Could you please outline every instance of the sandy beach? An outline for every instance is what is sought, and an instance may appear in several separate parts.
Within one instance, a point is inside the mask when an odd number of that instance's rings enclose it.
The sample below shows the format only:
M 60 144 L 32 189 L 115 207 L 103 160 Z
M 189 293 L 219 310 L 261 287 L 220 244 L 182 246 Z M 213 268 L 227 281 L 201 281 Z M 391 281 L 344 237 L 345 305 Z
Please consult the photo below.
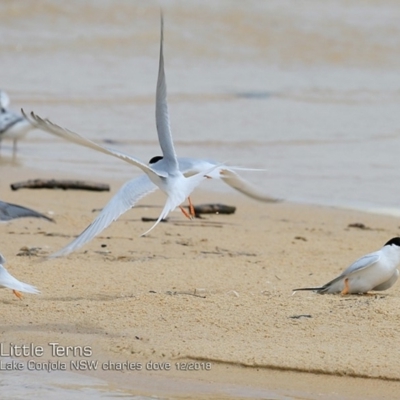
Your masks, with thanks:
M 10 172 L 0 187 L 4 200 L 29 206 L 53 216 L 57 223 L 29 219 L 17 220 L 0 226 L 2 233 L 1 251 L 8 261 L 6 266 L 14 276 L 39 288 L 43 292 L 38 296 L 26 294 L 21 302 L 9 291 L 1 290 L 2 344 L 29 344 L 44 347 L 45 360 L 67 361 L 86 357 L 54 357 L 48 344 L 56 342 L 63 346 L 90 346 L 93 355 L 87 359 L 145 364 L 149 361 L 171 363 L 172 371 L 127 371 L 123 374 L 103 370 L 95 373 L 146 393 L 190 395 L 194 386 L 179 384 L 179 380 L 228 383 L 284 390 L 311 398 L 318 393 L 345 398 L 392 398 L 399 387 L 400 371 L 396 349 L 400 346 L 397 330 L 399 316 L 400 288 L 397 284 L 390 290 L 371 296 L 323 296 L 307 292 L 291 294 L 294 287 L 324 284 L 360 256 L 379 248 L 390 238 L 399 234 L 398 218 L 330 208 L 282 203 L 263 204 L 236 194 L 196 192 L 192 199 L 197 203 L 220 203 L 237 206 L 234 215 L 209 215 L 192 221 L 186 220 L 180 212 L 172 213 L 169 222 L 160 224 L 148 237 L 139 237 L 149 226 L 140 217 L 157 217 L 164 195 L 156 194 L 128 213 L 82 249 L 64 258 L 42 261 L 42 257 L 59 249 L 85 228 L 95 215 L 91 210 L 102 207 L 113 194 L 54 190 L 20 190 L 12 193 L 6 186 L 21 179 L 21 173 Z M 178 371 L 175 363 L 196 362 L 200 371 Z M 154 380 L 147 381 L 144 377 L 156 373 L 160 388 L 154 389 Z M 39 177 L 35 171 L 24 171 L 23 176 Z M 364 223 L 365 229 L 348 227 L 355 223 Z M 111 184 L 113 193 L 118 189 L 119 182 Z M 292 372 L 289 380 L 281 371 Z M 202 391 L 195 389 L 193 398 Z M 316 374 L 310 376 L 293 372 Z M 205 364 L 210 363 L 211 373 Z

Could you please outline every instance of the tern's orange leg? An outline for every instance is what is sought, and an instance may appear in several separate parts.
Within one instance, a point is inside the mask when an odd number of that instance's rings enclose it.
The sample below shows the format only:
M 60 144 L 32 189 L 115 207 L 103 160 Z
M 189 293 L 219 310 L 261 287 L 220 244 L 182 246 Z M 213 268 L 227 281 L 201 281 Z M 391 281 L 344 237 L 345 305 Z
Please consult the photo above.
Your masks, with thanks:
M 179 206 L 180 209 L 185 216 L 186 218 L 191 219 L 191 217 L 185 209 L 181 206 Z
M 195 215 L 195 212 L 194 207 L 191 201 L 190 197 L 188 197 L 189 205 L 189 213 L 181 206 L 179 206 L 182 212 L 188 219 L 192 219 Z
M 347 278 L 345 278 L 344 283 L 345 286 L 341 293 L 341 295 L 346 295 L 348 294 L 350 289 L 349 286 L 349 282 L 348 284 L 349 279 Z
M 189 204 L 189 208 L 190 214 L 192 218 L 195 217 L 195 212 L 193 204 L 192 204 L 190 196 L 188 198 Z
M 19 291 L 15 290 L 13 290 L 14 295 L 20 299 L 21 301 L 23 297 L 23 296 Z

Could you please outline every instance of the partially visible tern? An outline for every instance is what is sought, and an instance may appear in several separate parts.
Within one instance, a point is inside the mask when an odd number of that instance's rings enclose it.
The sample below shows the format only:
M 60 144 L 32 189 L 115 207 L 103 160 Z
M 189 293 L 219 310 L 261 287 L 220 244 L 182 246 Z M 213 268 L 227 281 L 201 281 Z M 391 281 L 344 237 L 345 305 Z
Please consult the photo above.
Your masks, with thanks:
M 397 268 L 400 264 L 400 237 L 395 237 L 390 240 L 379 250 L 363 256 L 352 264 L 336 278 L 320 287 L 303 288 L 295 289 L 292 291 L 307 290 L 314 291 L 320 294 L 330 294 L 341 293 L 342 295 L 351 294 L 362 294 L 371 291 L 380 291 L 387 290 L 395 284 L 399 276 L 399 272 Z
M 36 288 L 28 284 L 22 282 L 13 277 L 6 269 L 3 265 L 6 261 L 4 257 L 0 253 L 0 288 L 6 288 L 11 289 L 16 296 L 21 300 L 23 296 L 20 292 L 24 292 L 29 293 L 36 294 L 40 293 Z
M 51 218 L 34 210 L 25 207 L 10 203 L 0 201 L 0 222 L 7 222 L 14 219 L 21 218 L 32 217 L 45 219 L 51 222 L 55 221 Z
M 4 90 L 0 90 L 0 151 L 1 149 L 1 144 L 3 139 L 13 139 L 13 156 L 15 157 L 17 150 L 17 141 L 25 136 L 28 132 L 34 128 L 30 122 L 23 116 L 12 111 L 9 107 L 10 102 L 9 97 Z

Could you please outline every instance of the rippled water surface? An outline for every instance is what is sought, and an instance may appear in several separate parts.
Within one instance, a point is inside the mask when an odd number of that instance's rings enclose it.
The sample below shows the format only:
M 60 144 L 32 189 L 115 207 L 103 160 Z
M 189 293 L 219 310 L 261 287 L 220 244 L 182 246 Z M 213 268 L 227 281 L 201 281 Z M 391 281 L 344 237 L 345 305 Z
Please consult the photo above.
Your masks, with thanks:
M 394 1 L 276 1 L 238 2 L 189 2 L 165 1 L 165 57 L 172 127 L 178 155 L 214 158 L 237 165 L 265 168 L 266 172 L 252 173 L 247 176 L 270 193 L 288 200 L 368 208 L 397 208 L 400 203 L 400 192 L 397 187 L 400 141 L 400 25 L 400 5 Z M 159 27 L 159 6 L 157 2 L 93 1 L 46 1 L 27 3 L 5 1 L 0 4 L 0 60 L 2 67 L 2 87 L 9 92 L 16 108 L 23 106 L 98 141 L 110 141 L 110 145 L 146 160 L 159 153 L 154 120 L 154 97 L 158 63 Z M 124 179 L 138 173 L 134 168 L 115 159 L 64 143 L 40 132 L 34 132 L 20 147 L 19 166 L 66 171 L 83 175 L 93 174 Z
M 400 3 L 393 1 L 275 1 L 222 2 L 191 2 L 165 1 L 165 58 L 172 128 L 178 155 L 213 158 L 233 164 L 267 169 L 263 172 L 248 174 L 248 178 L 272 194 L 288 200 L 366 208 L 396 209 L 400 203 L 400 192 L 397 187 L 400 143 Z M 146 161 L 159 152 L 154 121 L 154 97 L 158 63 L 159 27 L 159 5 L 156 1 L 84 1 L 0 2 L 0 60 L 2 67 L 2 87 L 10 93 L 15 109 L 23 106 L 98 141 L 108 141 L 110 146 L 123 150 Z M 65 171 L 82 175 L 127 178 L 139 172 L 120 161 L 61 141 L 37 131 L 20 145 L 19 166 Z

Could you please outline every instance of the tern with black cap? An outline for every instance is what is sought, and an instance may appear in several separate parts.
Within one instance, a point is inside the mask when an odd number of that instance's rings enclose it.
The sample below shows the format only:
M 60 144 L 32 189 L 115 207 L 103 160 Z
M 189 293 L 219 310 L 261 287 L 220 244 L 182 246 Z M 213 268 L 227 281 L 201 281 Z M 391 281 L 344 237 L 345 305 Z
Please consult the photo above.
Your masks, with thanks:
M 292 291 L 309 290 L 321 294 L 332 294 L 339 293 L 343 295 L 350 294 L 362 294 L 371 291 L 381 291 L 386 290 L 393 286 L 398 279 L 399 273 L 397 268 L 400 264 L 400 237 L 395 237 L 390 240 L 379 250 L 368 254 L 357 260 L 352 264 L 336 278 L 321 287 L 301 288 L 295 289 Z

